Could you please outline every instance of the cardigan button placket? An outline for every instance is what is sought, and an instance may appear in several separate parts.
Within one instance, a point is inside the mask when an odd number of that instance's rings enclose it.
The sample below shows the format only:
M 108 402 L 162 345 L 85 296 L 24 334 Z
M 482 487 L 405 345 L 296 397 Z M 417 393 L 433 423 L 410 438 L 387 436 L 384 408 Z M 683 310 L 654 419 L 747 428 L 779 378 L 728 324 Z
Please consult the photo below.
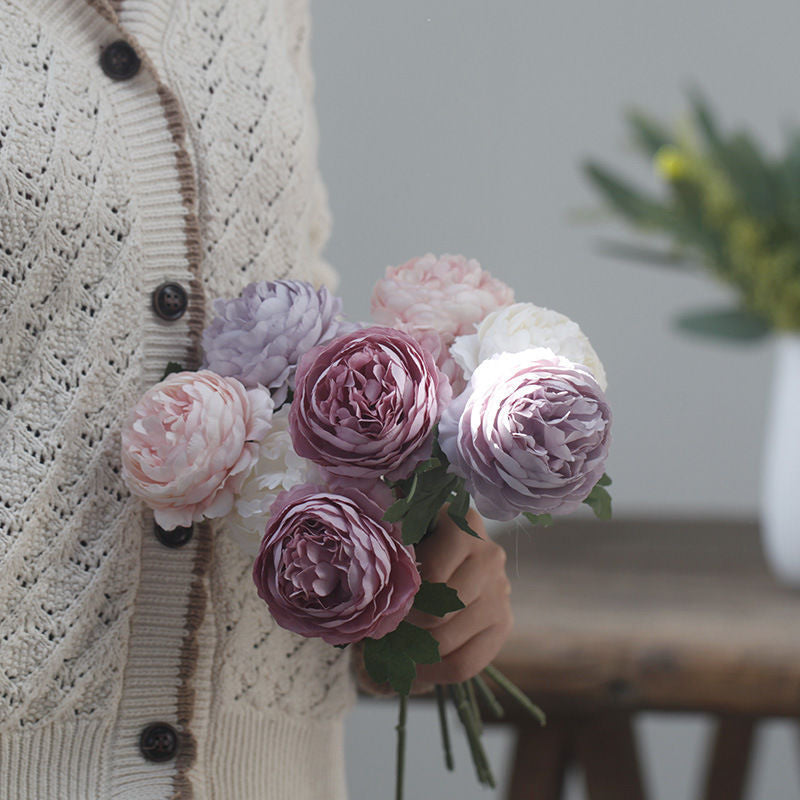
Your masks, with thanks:
M 165 546 L 171 548 L 179 548 L 185 545 L 192 539 L 194 531 L 193 526 L 180 526 L 170 530 L 166 530 L 156 523 L 154 527 L 154 533 L 159 542 Z
M 152 305 L 156 314 L 163 319 L 169 321 L 173 321 L 178 319 L 185 313 L 188 303 L 188 299 L 185 289 L 179 284 L 170 282 L 166 282 L 158 286 L 152 293 Z
M 100 58 L 101 67 L 107 76 L 115 80 L 126 80 L 136 75 L 140 69 L 141 61 L 131 45 L 123 39 L 110 43 L 103 51 Z
M 168 761 L 175 757 L 178 747 L 178 734 L 172 726 L 166 723 L 158 722 L 149 725 L 143 729 L 140 736 L 139 747 L 143 757 L 149 761 L 158 763 Z

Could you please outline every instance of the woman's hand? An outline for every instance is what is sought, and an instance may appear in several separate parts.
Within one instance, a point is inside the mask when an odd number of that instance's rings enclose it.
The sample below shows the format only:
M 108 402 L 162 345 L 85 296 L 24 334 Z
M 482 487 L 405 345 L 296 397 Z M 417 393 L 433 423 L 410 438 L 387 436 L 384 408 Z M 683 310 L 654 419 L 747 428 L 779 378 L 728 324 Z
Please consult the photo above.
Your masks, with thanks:
M 512 628 L 513 619 L 510 604 L 510 585 L 505 571 L 506 555 L 504 549 L 488 538 L 483 521 L 473 509 L 467 516 L 470 527 L 482 536 L 478 539 L 459 529 L 444 511 L 440 515 L 435 532 L 415 547 L 423 579 L 432 582 L 443 582 L 455 590 L 465 607 L 440 618 L 411 609 L 406 621 L 429 631 L 439 643 L 441 662 L 430 665 L 418 665 L 413 694 L 431 688 L 425 684 L 464 682 L 473 677 L 486 667 L 496 656 Z

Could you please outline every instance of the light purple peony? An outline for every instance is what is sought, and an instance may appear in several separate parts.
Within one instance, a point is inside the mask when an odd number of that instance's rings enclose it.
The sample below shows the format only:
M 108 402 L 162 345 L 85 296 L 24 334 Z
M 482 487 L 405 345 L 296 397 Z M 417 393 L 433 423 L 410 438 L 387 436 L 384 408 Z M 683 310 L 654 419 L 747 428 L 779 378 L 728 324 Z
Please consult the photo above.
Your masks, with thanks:
M 296 376 L 296 393 L 288 415 L 294 448 L 298 454 L 313 461 L 331 474 L 354 479 L 403 478 L 408 476 L 417 464 L 430 456 L 434 427 L 451 397 L 450 386 L 446 377 L 436 366 L 430 353 L 409 335 L 391 328 L 370 327 L 346 335 L 313 350 L 301 359 Z
M 276 408 L 286 401 L 289 390 L 293 390 L 296 366 L 301 356 L 314 347 L 352 330 L 357 326 L 341 318 L 342 301 L 324 288 L 317 290 L 310 284 L 302 281 L 279 280 L 272 282 L 263 281 L 249 284 L 236 299 L 214 299 L 213 306 L 216 316 L 203 333 L 204 367 L 224 376 L 235 377 L 248 387 L 262 386 L 271 389 Z
M 319 637 L 330 644 L 339 645 L 357 642 L 367 637 L 379 638 L 394 630 L 407 614 L 421 582 L 412 547 L 404 546 L 394 534 L 394 527 L 382 520 L 384 509 L 358 490 L 339 489 L 334 493 L 324 488 L 306 484 L 283 493 L 276 499 L 253 569 L 253 577 L 260 597 L 266 602 L 273 617 L 280 626 L 306 637 Z
M 495 520 L 509 520 L 523 512 L 538 514 L 565 514 L 575 510 L 586 497 L 603 474 L 610 441 L 611 412 L 602 389 L 588 370 L 542 347 L 517 353 L 502 353 L 483 362 L 476 368 L 466 389 L 445 412 L 439 425 L 439 442 L 451 465 L 451 471 L 463 477 L 480 513 Z

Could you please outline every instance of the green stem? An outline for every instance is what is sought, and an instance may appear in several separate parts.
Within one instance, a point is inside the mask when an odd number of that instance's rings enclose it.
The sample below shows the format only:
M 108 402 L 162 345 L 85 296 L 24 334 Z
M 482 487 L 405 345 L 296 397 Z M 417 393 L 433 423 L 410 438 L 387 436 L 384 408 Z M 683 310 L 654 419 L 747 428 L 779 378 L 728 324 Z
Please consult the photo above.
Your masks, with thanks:
M 542 710 L 537 706 L 512 682 L 498 670 L 494 666 L 490 664 L 483 671 L 484 673 L 507 692 L 533 716 L 537 719 L 543 727 L 546 723 L 546 716 Z
M 450 688 L 459 717 L 464 727 L 479 782 L 494 788 L 495 782 L 484 750 L 471 711 L 466 691 L 463 684 L 452 684 Z
M 439 716 L 442 744 L 444 752 L 445 764 L 449 771 L 453 771 L 454 767 L 454 761 L 452 753 L 449 731 L 446 713 L 445 696 L 443 687 L 438 684 L 435 687 L 436 698 Z
M 468 680 L 465 684 L 468 699 L 475 724 L 479 736 L 482 735 L 483 729 L 483 725 L 472 679 Z
M 505 712 L 502 706 L 496 698 L 486 682 L 477 674 L 473 680 L 479 692 L 490 709 L 496 718 L 500 719 L 504 717 Z
M 403 787 L 405 756 L 406 730 L 407 702 L 407 695 L 399 694 L 399 710 L 398 723 L 396 727 L 397 733 L 397 761 L 396 784 L 395 800 L 402 800 L 403 796 Z

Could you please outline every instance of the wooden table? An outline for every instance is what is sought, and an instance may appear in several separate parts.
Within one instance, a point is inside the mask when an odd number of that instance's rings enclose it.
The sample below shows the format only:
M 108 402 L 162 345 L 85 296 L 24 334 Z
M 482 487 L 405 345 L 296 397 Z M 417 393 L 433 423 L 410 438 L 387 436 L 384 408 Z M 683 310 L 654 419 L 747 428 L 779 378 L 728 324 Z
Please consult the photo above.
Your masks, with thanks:
M 763 716 L 800 717 L 800 594 L 778 586 L 764 567 L 756 525 L 737 522 L 643 521 L 632 520 L 607 522 L 564 521 L 549 529 L 524 527 L 500 537 L 507 550 L 516 628 L 495 664 L 548 713 L 548 725 L 542 729 L 526 717 L 512 716 L 518 736 L 509 800 L 556 800 L 561 796 L 564 770 L 571 761 L 583 768 L 590 800 L 640 800 L 644 794 L 630 714 L 644 709 L 714 713 L 718 721 L 706 774 L 704 800 L 739 800 L 745 779 L 755 723 Z

